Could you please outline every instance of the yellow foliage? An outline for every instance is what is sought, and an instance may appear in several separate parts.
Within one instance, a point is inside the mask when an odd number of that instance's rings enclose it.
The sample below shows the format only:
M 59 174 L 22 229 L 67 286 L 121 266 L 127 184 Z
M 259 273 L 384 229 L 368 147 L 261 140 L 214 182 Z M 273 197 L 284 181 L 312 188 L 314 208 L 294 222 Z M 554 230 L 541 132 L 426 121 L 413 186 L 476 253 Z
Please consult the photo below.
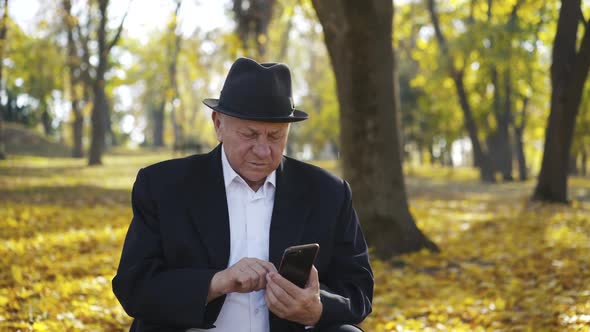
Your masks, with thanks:
M 579 198 L 570 206 L 529 204 L 526 199 L 532 191 L 533 182 L 492 185 L 484 185 L 475 181 L 477 174 L 474 170 L 462 170 L 411 168 L 407 179 L 411 210 L 420 228 L 442 248 L 440 255 L 423 251 L 398 257 L 391 262 L 372 260 L 376 283 L 373 312 L 361 326 L 367 331 L 553 331 L 558 330 L 589 331 L 590 321 L 590 202 L 590 180 L 576 177 L 571 181 L 573 198 Z M 112 294 L 110 281 L 115 272 L 124 238 L 131 216 L 129 201 L 131 186 L 138 168 L 171 156 L 169 155 L 106 156 L 104 167 L 88 168 L 83 160 L 31 158 L 22 157 L 0 162 L 0 327 L 0 331 L 127 331 L 131 321 Z M 321 166 L 340 172 L 337 162 L 322 162 Z

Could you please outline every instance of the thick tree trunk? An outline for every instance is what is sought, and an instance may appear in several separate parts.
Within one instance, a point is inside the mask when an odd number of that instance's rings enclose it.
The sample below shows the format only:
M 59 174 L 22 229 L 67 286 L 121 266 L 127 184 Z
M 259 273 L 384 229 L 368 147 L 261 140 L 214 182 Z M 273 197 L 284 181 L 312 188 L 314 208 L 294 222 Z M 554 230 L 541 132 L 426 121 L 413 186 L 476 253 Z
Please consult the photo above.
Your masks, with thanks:
M 313 4 L 324 31 L 325 40 L 335 74 L 340 110 L 342 163 L 344 175 L 354 189 L 356 207 L 370 246 L 374 247 L 378 256 L 384 257 L 418 250 L 425 247 L 437 251 L 436 246 L 421 233 L 409 211 L 402 168 L 395 103 L 393 72 L 392 27 L 393 6 L 391 1 L 370 0 L 362 1 L 313 0 Z
M 576 50 L 578 26 L 581 13 L 581 0 L 562 1 L 553 48 L 553 62 L 551 68 L 552 93 L 551 98 L 551 109 L 546 130 L 544 151 L 542 165 L 536 188 L 532 198 L 536 200 L 567 203 L 567 181 L 568 163 L 575 127 L 575 120 L 578 113 L 584 86 L 590 67 L 590 20 L 584 24 L 585 30 L 581 42 L 579 51 Z

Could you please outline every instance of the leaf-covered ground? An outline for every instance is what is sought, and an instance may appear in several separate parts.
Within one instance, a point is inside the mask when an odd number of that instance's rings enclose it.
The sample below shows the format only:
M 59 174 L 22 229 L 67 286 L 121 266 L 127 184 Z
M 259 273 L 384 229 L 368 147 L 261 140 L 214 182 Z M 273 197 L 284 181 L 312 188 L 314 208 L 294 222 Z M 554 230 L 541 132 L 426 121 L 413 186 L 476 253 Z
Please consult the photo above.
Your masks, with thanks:
M 574 178 L 571 182 L 573 203 L 570 207 L 533 204 L 526 202 L 534 182 L 492 185 L 483 185 L 477 182 L 473 172 L 423 168 L 409 171 L 408 184 L 413 214 L 422 230 L 442 248 L 440 255 L 423 252 L 403 256 L 389 262 L 373 260 L 376 280 L 374 312 L 362 325 L 366 331 L 478 330 L 517 331 L 590 330 L 590 179 Z M 129 204 L 131 186 L 138 168 L 171 156 L 159 154 L 108 155 L 104 167 L 88 168 L 83 161 L 55 158 L 16 157 L 0 163 L 0 331 L 126 331 L 130 322 L 112 294 L 110 282 L 117 265 L 123 240 L 131 215 Z

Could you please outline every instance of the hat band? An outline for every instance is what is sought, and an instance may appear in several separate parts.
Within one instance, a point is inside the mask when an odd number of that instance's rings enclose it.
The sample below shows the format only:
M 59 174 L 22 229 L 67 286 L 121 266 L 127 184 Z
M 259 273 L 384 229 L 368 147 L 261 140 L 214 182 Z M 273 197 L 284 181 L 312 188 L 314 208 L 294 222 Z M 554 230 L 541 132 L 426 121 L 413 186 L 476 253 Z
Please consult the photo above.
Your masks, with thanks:
M 245 117 L 264 118 L 287 117 L 293 114 L 294 107 L 292 98 L 284 96 L 268 96 L 246 95 L 239 95 L 233 94 L 230 99 L 224 95 L 222 90 L 219 102 L 219 106 L 220 106 Z

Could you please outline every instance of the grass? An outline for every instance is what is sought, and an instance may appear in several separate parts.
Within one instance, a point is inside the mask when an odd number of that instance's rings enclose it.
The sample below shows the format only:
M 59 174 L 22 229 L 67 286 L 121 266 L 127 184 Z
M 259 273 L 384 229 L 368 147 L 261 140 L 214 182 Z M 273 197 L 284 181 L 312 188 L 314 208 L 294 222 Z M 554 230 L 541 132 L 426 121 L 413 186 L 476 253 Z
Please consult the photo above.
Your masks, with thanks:
M 421 252 L 399 257 L 405 264 L 393 264 L 373 259 L 376 281 L 374 312 L 362 325 L 368 331 L 477 330 L 572 330 L 588 330 L 590 307 L 590 179 L 578 177 L 570 181 L 571 206 L 541 205 L 527 201 L 535 182 L 486 185 L 476 181 L 477 173 L 470 169 L 449 169 L 433 167 L 407 169 L 407 180 L 411 209 L 419 227 L 442 248 L 441 254 Z M 127 331 L 130 321 L 112 294 L 110 283 L 118 262 L 124 237 L 131 217 L 130 190 L 139 167 L 172 157 L 171 152 L 129 152 L 119 151 L 104 158 L 105 166 L 87 168 L 85 160 L 18 155 L 0 163 L 0 331 Z M 341 174 L 337 161 L 321 161 L 319 165 Z

